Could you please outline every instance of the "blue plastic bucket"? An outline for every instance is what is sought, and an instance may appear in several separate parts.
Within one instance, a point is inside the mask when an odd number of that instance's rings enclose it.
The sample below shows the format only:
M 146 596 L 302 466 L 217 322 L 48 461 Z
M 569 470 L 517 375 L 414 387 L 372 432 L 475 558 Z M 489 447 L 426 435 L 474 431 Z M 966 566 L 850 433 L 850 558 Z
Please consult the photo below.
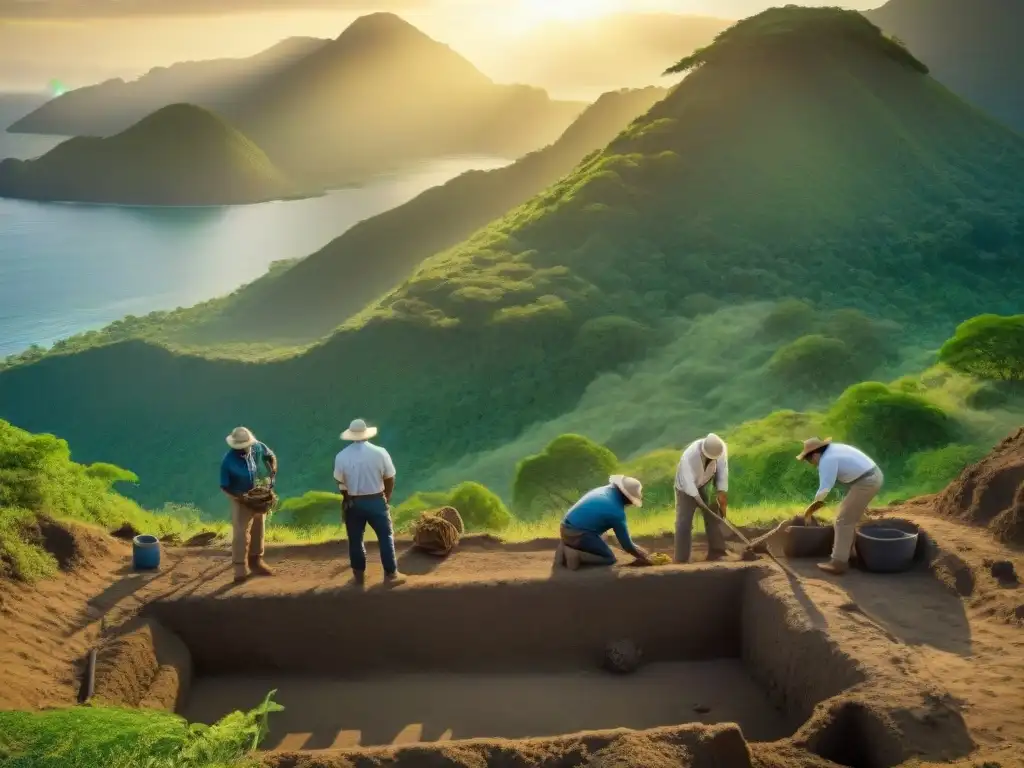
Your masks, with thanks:
M 133 567 L 137 570 L 153 570 L 158 568 L 160 564 L 160 542 L 155 536 L 143 534 L 136 536 L 133 540 Z
M 893 573 L 908 570 L 913 563 L 918 543 L 918 532 L 879 526 L 867 526 L 857 531 L 856 545 L 857 553 L 865 569 L 872 572 L 885 573 Z

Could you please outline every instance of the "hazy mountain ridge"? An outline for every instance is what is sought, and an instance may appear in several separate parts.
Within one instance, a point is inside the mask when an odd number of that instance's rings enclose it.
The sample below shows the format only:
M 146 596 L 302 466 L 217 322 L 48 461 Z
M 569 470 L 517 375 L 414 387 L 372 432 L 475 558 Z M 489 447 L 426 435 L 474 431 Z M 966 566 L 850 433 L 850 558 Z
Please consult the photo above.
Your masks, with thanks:
M 336 450 L 338 427 L 358 414 L 382 425 L 389 449 L 402 467 L 402 494 L 468 455 L 501 445 L 535 424 L 571 410 L 597 375 L 622 371 L 654 354 L 677 318 L 706 315 L 719 306 L 794 296 L 903 322 L 902 336 L 928 346 L 947 338 L 958 321 L 981 312 L 1013 313 L 1024 282 L 1019 266 L 1024 246 L 1024 199 L 1018 182 L 1024 172 L 1024 139 L 968 105 L 930 78 L 912 56 L 887 40 L 858 13 L 786 7 L 753 17 L 692 61 L 697 67 L 670 95 L 563 179 L 464 242 L 423 262 L 405 283 L 321 344 L 286 360 L 255 364 L 182 355 L 139 341 L 115 343 L 75 354 L 57 355 L 0 373 L 0 416 L 33 431 L 53 431 L 74 442 L 85 461 L 97 456 L 129 467 L 142 476 L 141 499 L 217 502 L 213 473 L 225 428 L 246 422 L 294 467 L 280 479 L 284 494 L 330 487 L 322 462 Z M 691 384 L 713 395 L 722 369 Z M 106 418 L 103 404 L 116 403 L 118 420 Z

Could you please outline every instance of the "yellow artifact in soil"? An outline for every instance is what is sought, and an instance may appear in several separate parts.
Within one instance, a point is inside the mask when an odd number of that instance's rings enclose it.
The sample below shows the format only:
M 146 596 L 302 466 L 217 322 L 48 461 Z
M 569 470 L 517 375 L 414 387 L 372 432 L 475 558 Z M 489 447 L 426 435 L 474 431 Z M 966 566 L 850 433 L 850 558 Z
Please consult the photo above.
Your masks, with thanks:
M 659 566 L 671 564 L 672 560 L 668 555 L 660 553 L 652 553 L 649 557 L 651 564 L 655 566 Z

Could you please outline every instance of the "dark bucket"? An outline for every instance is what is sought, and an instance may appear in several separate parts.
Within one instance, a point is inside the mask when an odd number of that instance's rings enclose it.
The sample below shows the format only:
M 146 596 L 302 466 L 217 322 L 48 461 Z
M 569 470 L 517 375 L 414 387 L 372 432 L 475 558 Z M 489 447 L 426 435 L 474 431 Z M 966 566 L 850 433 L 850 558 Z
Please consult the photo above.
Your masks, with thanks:
M 918 544 L 918 532 L 879 525 L 869 525 L 858 530 L 856 536 L 856 547 L 857 555 L 865 570 L 878 573 L 895 573 L 908 570 L 913 564 Z
M 133 538 L 133 567 L 137 570 L 154 570 L 160 567 L 160 542 L 155 536 L 143 534 Z
M 793 525 L 787 531 L 784 538 L 783 549 L 784 554 L 788 559 L 803 558 L 817 558 L 830 556 L 834 541 L 834 528 L 830 525 L 819 525 L 809 526 Z

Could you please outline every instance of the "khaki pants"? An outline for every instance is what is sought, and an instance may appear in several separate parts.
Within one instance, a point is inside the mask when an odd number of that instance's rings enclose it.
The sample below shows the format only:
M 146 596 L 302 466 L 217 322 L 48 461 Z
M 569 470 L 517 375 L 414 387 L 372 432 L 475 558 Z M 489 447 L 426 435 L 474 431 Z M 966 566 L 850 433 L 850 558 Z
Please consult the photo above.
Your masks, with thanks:
M 262 557 L 264 553 L 264 535 L 266 514 L 254 514 L 252 510 L 245 506 L 235 499 L 231 499 L 232 525 L 232 560 L 235 565 L 245 565 L 250 557 Z
M 675 555 L 674 559 L 676 563 L 688 563 L 691 555 L 693 518 L 698 508 L 696 500 L 688 495 L 676 489 L 675 493 L 676 509 L 675 534 Z M 721 554 L 726 552 L 725 537 L 720 523 L 708 515 L 704 510 L 700 510 L 704 522 L 709 554 Z M 717 503 L 713 506 L 708 500 L 710 483 L 699 489 L 701 496 L 712 509 L 716 509 Z
M 873 472 L 849 484 L 847 493 L 841 504 L 834 525 L 835 535 L 832 559 L 838 562 L 848 563 L 852 551 L 857 526 L 865 514 L 871 502 L 881 490 L 884 480 L 881 470 L 876 468 Z

